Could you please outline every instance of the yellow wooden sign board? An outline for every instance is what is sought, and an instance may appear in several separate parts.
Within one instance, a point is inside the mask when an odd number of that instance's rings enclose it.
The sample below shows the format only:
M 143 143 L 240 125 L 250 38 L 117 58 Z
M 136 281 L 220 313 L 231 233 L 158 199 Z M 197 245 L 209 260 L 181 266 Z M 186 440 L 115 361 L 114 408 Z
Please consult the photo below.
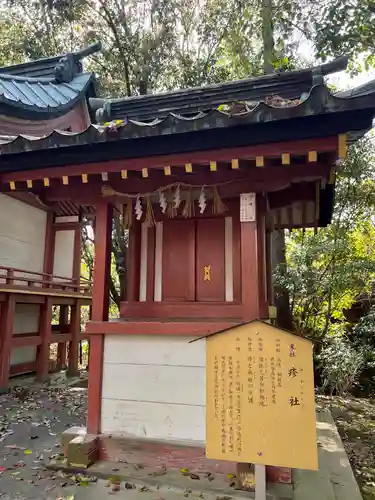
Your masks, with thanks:
M 207 458 L 314 470 L 318 469 L 317 456 L 316 423 L 312 350 L 312 343 L 308 340 L 259 321 L 255 321 L 211 336 L 206 338 L 206 382 L 207 386 L 206 417 L 206 454 Z

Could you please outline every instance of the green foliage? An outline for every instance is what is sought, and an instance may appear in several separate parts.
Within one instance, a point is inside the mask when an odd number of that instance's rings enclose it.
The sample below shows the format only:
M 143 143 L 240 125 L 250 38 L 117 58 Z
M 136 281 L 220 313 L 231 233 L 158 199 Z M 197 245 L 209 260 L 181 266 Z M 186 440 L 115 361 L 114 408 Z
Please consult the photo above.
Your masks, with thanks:
M 293 231 L 287 238 L 287 265 L 277 270 L 276 279 L 278 285 L 288 290 L 291 301 L 291 306 L 297 329 L 303 332 L 313 331 L 318 337 L 327 335 L 335 321 L 344 321 L 343 310 L 349 307 L 358 296 L 369 291 L 371 281 L 375 274 L 375 227 L 372 222 L 375 203 L 375 182 L 373 178 L 374 160 L 372 156 L 372 142 L 366 139 L 351 149 L 348 160 L 342 167 L 337 177 L 336 200 L 332 224 L 315 234 L 312 230 L 302 231 Z
M 360 376 L 360 373 L 365 363 L 365 359 L 363 351 L 354 349 L 352 345 L 346 340 L 342 331 L 339 334 L 332 338 L 326 344 L 319 355 L 316 357 L 318 366 L 321 370 L 321 378 L 322 382 L 321 387 L 324 392 L 329 391 L 331 395 L 334 394 L 341 396 L 351 389 Z
M 324 60 L 330 57 L 345 54 L 350 57 L 352 65 L 352 69 L 358 71 L 368 69 L 371 65 L 373 68 L 375 62 L 373 52 L 375 33 L 375 17 L 372 12 L 372 8 L 374 4 L 373 0 L 335 0 L 323 1 L 321 0 L 317 2 L 312 2 L 314 34 L 315 47 L 317 56 Z
M 313 230 L 294 231 L 287 236 L 287 266 L 282 266 L 277 269 L 275 277 L 278 286 L 288 291 L 294 323 L 297 331 L 311 336 L 316 340 L 317 364 L 323 388 L 340 393 L 349 389 L 359 376 L 362 369 L 368 369 L 373 362 L 375 344 L 373 335 L 375 311 L 371 309 L 367 316 L 353 329 L 348 323 L 345 314 L 359 298 L 370 297 L 375 274 L 375 227 L 374 223 L 375 191 L 373 146 L 371 138 L 366 138 L 350 148 L 348 160 L 340 168 L 337 176 L 335 205 L 332 223 L 326 228 L 320 229 L 316 235 Z

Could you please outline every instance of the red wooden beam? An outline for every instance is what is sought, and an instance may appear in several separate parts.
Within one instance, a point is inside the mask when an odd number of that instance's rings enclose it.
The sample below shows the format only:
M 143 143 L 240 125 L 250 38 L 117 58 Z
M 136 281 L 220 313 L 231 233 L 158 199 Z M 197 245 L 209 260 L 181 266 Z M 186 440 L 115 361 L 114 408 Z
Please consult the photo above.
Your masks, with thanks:
M 92 321 L 107 322 L 109 313 L 109 290 L 112 224 L 113 207 L 104 201 L 100 201 L 96 207 L 95 244 L 94 279 L 92 295 Z M 104 336 L 100 334 L 90 339 L 89 362 L 88 399 L 88 415 L 87 424 L 88 432 L 94 434 L 99 434 L 101 426 L 101 404 L 103 369 L 104 341 Z
M 64 337 L 64 341 L 58 343 L 57 352 L 57 364 L 56 368 L 61 371 L 66 364 L 66 342 Z M 64 305 L 60 305 L 59 318 L 59 324 L 58 326 L 61 333 L 69 331 L 68 322 L 68 306 Z M 54 330 L 52 326 L 52 341 L 54 338 Z
M 50 343 L 58 343 L 58 344 L 62 343 L 66 344 L 67 342 L 71 341 L 72 337 L 69 333 L 54 333 L 56 334 L 52 334 L 51 338 Z
M 141 237 L 141 225 L 138 221 L 134 221 L 131 229 L 129 235 L 129 247 L 127 263 L 127 267 L 128 271 L 127 276 L 128 281 L 127 286 L 127 297 L 123 297 L 122 300 L 139 301 L 140 268 L 140 259 Z
M 42 341 L 41 338 L 38 333 L 35 334 L 32 333 L 28 334 L 13 334 L 12 339 L 12 348 L 16 348 L 30 346 L 37 346 L 41 345 Z
M 68 371 L 70 375 L 76 375 L 78 372 L 78 346 L 80 334 L 80 305 L 78 300 L 71 308 L 70 332 L 71 338 L 69 344 L 69 352 L 68 367 Z
M 221 190 L 225 191 L 225 197 L 233 197 L 244 191 L 261 192 L 265 190 L 270 191 L 283 188 L 288 183 L 293 182 L 314 180 L 328 176 L 331 165 L 324 163 L 316 163 L 305 165 L 296 165 L 259 168 L 251 168 L 238 171 L 227 170 L 222 172 L 218 171 L 207 175 L 195 174 L 186 174 L 182 172 L 177 175 L 155 177 L 151 174 L 148 178 L 130 178 L 126 180 L 120 178 L 120 173 L 117 178 L 111 179 L 107 184 L 119 192 L 136 194 L 155 191 L 160 188 L 178 182 L 199 186 L 204 185 L 227 183 Z M 90 179 L 88 184 L 83 184 L 78 180 L 72 179 L 68 186 L 62 185 L 59 181 L 51 182 L 50 187 L 34 191 L 49 203 L 68 199 L 77 203 L 95 205 L 98 200 L 103 199 L 102 188 L 104 184 L 99 176 Z M 120 197 L 106 197 L 108 201 L 119 201 Z
M 187 153 L 154 156 L 150 157 L 114 160 L 81 164 L 68 165 L 60 167 L 49 167 L 42 169 L 5 173 L 1 177 L 1 182 L 20 181 L 42 179 L 51 177 L 60 178 L 67 176 L 87 174 L 98 174 L 102 172 L 117 172 L 124 170 L 140 171 L 144 168 L 164 168 L 165 166 L 182 165 L 189 163 L 206 164 L 213 160 L 218 161 L 230 161 L 234 159 L 251 159 L 258 156 L 271 157 L 276 157 L 284 153 L 292 155 L 301 155 L 313 150 L 320 152 L 336 152 L 338 147 L 338 140 L 336 136 L 324 138 L 275 143 L 224 149 L 220 149 Z
M 14 325 L 15 307 L 15 299 L 13 295 L 8 295 L 7 300 L 1 304 L 0 327 L 0 393 L 8 391 L 10 368 L 10 359 L 12 344 L 12 337 Z
M 46 228 L 45 239 L 44 258 L 43 273 L 47 274 L 52 275 L 53 271 L 54 254 L 55 240 L 55 232 L 53 226 L 53 218 L 54 214 L 51 212 L 47 212 Z
M 144 335 L 146 331 L 148 335 L 166 335 L 203 336 L 217 332 L 237 325 L 241 323 L 240 321 L 227 320 L 217 321 L 186 321 L 182 320 L 176 321 L 134 321 L 102 322 L 94 321 L 87 323 L 86 332 L 90 337 L 90 347 L 92 342 L 98 337 L 105 335 Z
M 50 297 L 46 297 L 44 303 L 40 307 L 40 312 L 39 335 L 41 339 L 41 343 L 38 348 L 37 353 L 37 372 L 36 376 L 38 381 L 44 381 L 48 377 L 49 367 L 49 350 L 51 341 L 52 333 L 51 325 L 52 319 L 52 305 L 53 303 Z
M 252 222 L 241 222 L 241 289 L 242 303 L 244 311 L 244 320 L 248 321 L 261 318 L 259 303 L 259 273 L 257 225 L 256 221 Z
M 207 319 L 222 318 L 220 319 L 229 318 L 240 321 L 243 314 L 243 309 L 241 304 L 230 303 L 224 302 L 220 303 L 210 302 L 187 302 L 173 303 L 163 302 L 159 303 L 151 302 L 137 302 L 131 303 L 123 302 L 120 308 L 120 316 L 123 318 L 132 318 L 136 319 L 147 318 L 181 318 L 198 317 Z

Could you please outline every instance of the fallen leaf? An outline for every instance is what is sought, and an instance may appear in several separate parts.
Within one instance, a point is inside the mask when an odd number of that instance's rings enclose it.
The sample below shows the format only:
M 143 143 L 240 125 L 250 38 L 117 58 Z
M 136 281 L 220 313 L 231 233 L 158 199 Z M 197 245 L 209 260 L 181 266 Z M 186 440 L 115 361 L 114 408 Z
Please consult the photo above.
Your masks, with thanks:
M 30 455 L 34 452 L 31 451 L 33 450 L 28 449 L 24 450 L 24 454 L 26 455 Z

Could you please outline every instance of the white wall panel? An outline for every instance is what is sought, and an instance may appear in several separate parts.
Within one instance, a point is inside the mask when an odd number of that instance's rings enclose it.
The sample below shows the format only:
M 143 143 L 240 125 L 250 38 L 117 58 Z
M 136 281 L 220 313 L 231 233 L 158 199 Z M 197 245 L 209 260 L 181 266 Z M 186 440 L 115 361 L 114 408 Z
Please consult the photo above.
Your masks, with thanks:
M 105 363 L 125 363 L 156 365 L 185 366 L 196 366 L 205 367 L 206 362 L 205 351 L 205 340 L 189 343 L 192 337 L 182 336 L 127 335 L 125 336 L 115 335 L 105 335 L 104 360 Z
M 3 194 L 0 195 L 0 266 L 19 268 L 28 271 L 43 272 L 44 254 L 46 223 L 47 217 L 46 212 Z
M 15 334 L 30 333 L 34 333 L 38 332 L 39 324 L 40 309 L 40 305 L 36 304 L 20 304 L 16 304 L 15 313 L 14 330 L 13 330 Z
M 26 347 L 21 347 L 13 349 L 12 348 L 11 355 L 11 365 L 19 365 L 17 364 L 32 362 L 36 360 L 36 347 L 28 346 Z
M 53 275 L 60 276 L 64 278 L 72 278 L 73 274 L 74 248 L 75 230 L 60 230 L 56 231 L 55 240 L 55 248 L 53 268 Z
M 134 402 L 119 400 L 113 400 L 104 398 L 102 401 L 102 432 L 108 434 L 115 435 L 171 441 L 205 443 L 205 406 L 172 405 L 156 403 Z
M 106 398 L 127 400 L 192 405 L 205 405 L 205 368 L 201 367 L 151 365 L 127 364 L 116 364 L 104 363 L 103 388 L 103 393 Z M 122 384 L 114 384 L 113 381 L 121 380 Z
M 106 433 L 143 438 L 180 441 L 198 442 L 203 443 L 205 438 L 205 340 L 189 343 L 189 338 L 177 336 L 156 336 L 152 335 L 132 336 L 106 336 L 105 340 L 102 397 L 102 432 Z

